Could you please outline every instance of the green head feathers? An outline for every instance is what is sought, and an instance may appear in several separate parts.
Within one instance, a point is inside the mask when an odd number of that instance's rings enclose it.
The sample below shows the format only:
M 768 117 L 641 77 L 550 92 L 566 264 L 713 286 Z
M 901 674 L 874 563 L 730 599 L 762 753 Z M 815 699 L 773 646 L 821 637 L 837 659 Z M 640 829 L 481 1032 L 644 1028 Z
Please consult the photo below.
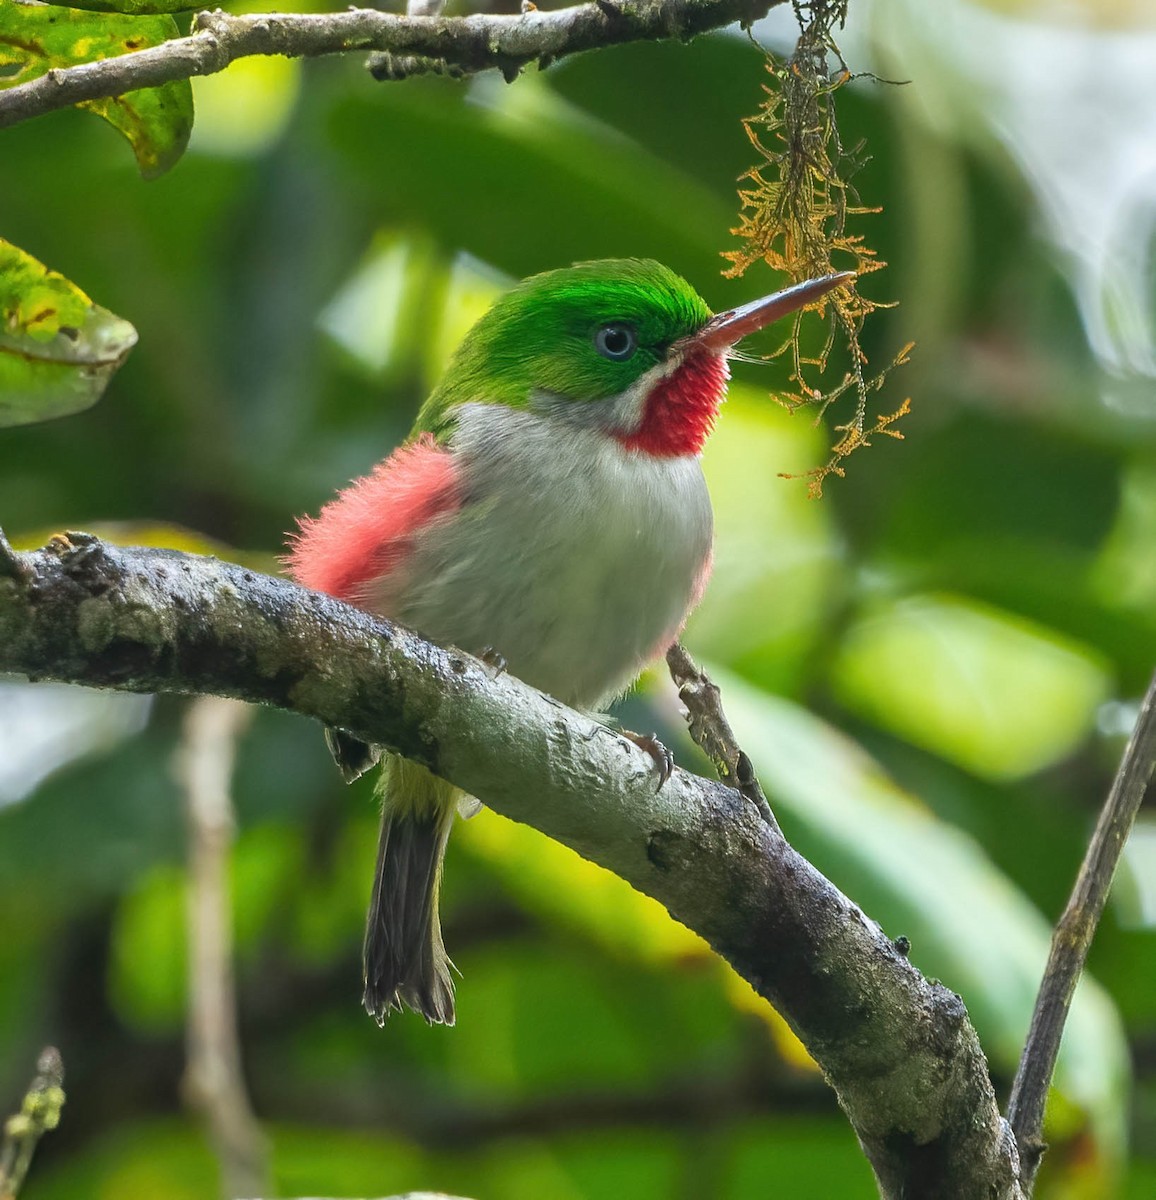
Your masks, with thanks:
M 452 423 L 452 407 L 471 400 L 523 407 L 536 390 L 579 402 L 603 399 L 626 392 L 640 377 L 663 360 L 671 343 L 700 329 L 712 317 L 709 309 L 688 282 L 653 260 L 621 259 L 583 263 L 530 277 L 505 294 L 469 332 L 419 416 L 418 429 L 440 432 Z

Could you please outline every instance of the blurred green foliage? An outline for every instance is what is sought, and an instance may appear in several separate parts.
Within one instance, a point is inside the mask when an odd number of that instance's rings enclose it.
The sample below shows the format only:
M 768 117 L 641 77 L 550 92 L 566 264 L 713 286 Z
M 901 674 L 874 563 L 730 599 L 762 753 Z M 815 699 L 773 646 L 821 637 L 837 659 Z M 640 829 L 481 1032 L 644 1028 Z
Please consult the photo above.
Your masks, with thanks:
M 867 136 L 872 160 L 856 180 L 864 200 L 885 206 L 869 233 L 890 271 L 867 282 L 904 305 L 867 323 L 863 347 L 881 363 L 912 337 L 918 352 L 896 383 L 916 399 L 901 444 L 882 439 L 816 502 L 779 473 L 802 473 L 825 460 L 826 433 L 766 398 L 786 385 L 785 364 L 736 367 L 731 399 L 705 457 L 718 515 L 716 574 L 685 641 L 728 678 L 723 695 L 791 839 L 892 934 L 911 937 L 913 962 L 963 994 L 1005 1092 L 1026 1027 L 1043 952 L 1156 652 L 1156 425 L 1105 403 L 1106 373 L 1089 349 L 1055 252 L 1036 236 L 1036 201 L 1002 158 L 921 123 L 917 93 L 860 81 L 838 93 L 844 139 Z M 100 405 L 68 420 L 0 431 L 0 522 L 12 536 L 123 521 L 125 538 L 245 555 L 271 569 L 286 528 L 402 438 L 450 348 L 508 279 L 575 260 L 616 255 L 656 256 L 689 278 L 718 309 L 773 289 L 774 277 L 720 277 L 750 151 L 739 120 L 759 103 L 763 56 L 737 35 L 683 45 L 635 46 L 582 57 L 508 87 L 496 79 L 371 84 L 354 62 L 250 60 L 195 85 L 199 113 L 187 156 L 162 179 L 143 185 L 118 138 L 81 114 L 62 112 L 4 131 L 0 233 L 133 321 L 141 341 Z M 242 742 L 235 788 L 240 827 L 232 865 L 242 1037 L 255 1108 L 271 1132 L 280 1194 L 369 1195 L 433 1186 L 482 1198 L 872 1197 L 875 1185 L 847 1125 L 789 1031 L 688 932 L 606 873 L 488 812 L 460 826 L 451 845 L 444 900 L 447 943 L 463 975 L 458 1026 L 450 1032 L 401 1016 L 379 1031 L 358 1008 L 358 954 L 377 826 L 368 784 L 342 789 L 316 732 L 286 714 L 263 713 Z M 204 1198 L 217 1186 L 209 1143 L 180 1100 L 186 985 L 182 814 L 171 765 L 184 702 L 158 700 L 144 728 L 107 722 L 103 752 L 61 751 L 67 765 L 0 811 L 0 1096 L 18 1097 L 42 1043 L 61 1045 L 70 1097 L 61 1128 L 41 1145 L 27 1197 Z M 1148 1196 L 1156 1184 L 1156 938 L 1142 879 L 1107 913 L 1064 1047 L 1041 1197 Z M 683 736 L 668 684 L 656 675 L 622 709 L 628 726 L 660 729 L 686 765 L 703 765 Z M 0 750 L 8 767 L 39 778 L 30 750 L 0 722 Z

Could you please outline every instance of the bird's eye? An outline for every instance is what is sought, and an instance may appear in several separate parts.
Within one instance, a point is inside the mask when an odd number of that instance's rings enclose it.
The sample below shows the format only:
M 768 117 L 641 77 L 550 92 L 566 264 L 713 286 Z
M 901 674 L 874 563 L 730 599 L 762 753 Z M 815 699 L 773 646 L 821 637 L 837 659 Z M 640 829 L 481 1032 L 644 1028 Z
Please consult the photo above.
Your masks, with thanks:
M 637 348 L 637 338 L 633 329 L 629 326 L 621 324 L 611 324 L 602 327 L 596 332 L 594 340 L 596 349 L 601 356 L 613 361 L 625 361 L 633 355 Z

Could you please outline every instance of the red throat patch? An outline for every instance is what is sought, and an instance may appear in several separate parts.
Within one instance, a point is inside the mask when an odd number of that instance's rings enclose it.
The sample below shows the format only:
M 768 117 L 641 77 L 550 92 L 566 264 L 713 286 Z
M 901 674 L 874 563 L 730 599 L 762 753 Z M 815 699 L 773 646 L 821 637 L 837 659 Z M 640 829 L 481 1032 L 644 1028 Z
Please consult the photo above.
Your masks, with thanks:
M 314 518 L 302 518 L 286 559 L 291 576 L 304 586 L 365 607 L 371 598 L 372 584 L 395 569 L 409 553 L 420 530 L 436 517 L 455 511 L 460 505 L 456 467 L 452 453 L 438 445 L 431 434 L 423 434 L 417 441 L 400 447 L 368 475 L 352 482 Z
M 637 431 L 619 439 L 626 447 L 660 457 L 679 457 L 699 453 L 713 428 L 724 394 L 729 371 L 725 355 L 700 353 L 687 358 L 673 373 L 654 387 L 647 398 L 642 421 Z

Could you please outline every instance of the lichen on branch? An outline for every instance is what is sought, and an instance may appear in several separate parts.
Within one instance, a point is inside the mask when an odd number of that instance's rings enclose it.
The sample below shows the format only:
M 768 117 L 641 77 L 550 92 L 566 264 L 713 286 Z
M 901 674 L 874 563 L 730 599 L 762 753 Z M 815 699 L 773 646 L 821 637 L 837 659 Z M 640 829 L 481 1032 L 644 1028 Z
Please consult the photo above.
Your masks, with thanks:
M 959 997 L 922 975 L 883 930 L 787 843 L 746 794 L 677 769 L 658 790 L 651 756 L 603 727 L 458 651 L 437 647 L 404 628 L 282 580 L 203 556 L 109 545 L 87 534 L 69 533 L 30 553 L 15 552 L 0 535 L 0 671 L 139 692 L 224 695 L 292 710 L 418 761 L 513 820 L 524 821 L 624 878 L 701 936 L 785 1017 L 832 1084 L 887 1197 L 934 1195 L 940 1200 L 1022 1200 L 1014 1139 L 999 1115 L 985 1057 Z M 749 783 L 736 748 L 733 775 L 740 788 Z
M 847 0 L 793 0 L 801 32 L 790 60 L 780 64 L 768 53 L 766 66 L 774 81 L 757 113 L 744 121 L 744 128 L 761 161 L 742 176 L 740 224 L 732 231 L 743 243 L 724 255 L 732 264 L 726 274 L 734 278 L 759 260 L 797 281 L 851 269 L 861 278 L 886 266 L 862 236 L 848 230 L 848 219 L 881 211 L 863 204 L 850 180 L 867 160 L 863 141 L 848 147 L 839 133 L 834 96 L 852 77 L 831 32 L 846 19 Z M 866 318 L 886 304 L 862 296 L 857 281 L 794 315 L 788 336 L 772 354 L 773 358 L 790 352 L 794 392 L 775 397 L 788 408 L 814 407 L 819 417 L 848 392 L 855 394 L 855 413 L 835 430 L 839 435 L 825 464 L 806 473 L 811 495 L 817 497 L 828 474 L 844 475 L 843 460 L 876 434 L 903 438 L 892 425 L 909 411 L 908 399 L 893 413 L 869 416 L 870 395 L 881 388 L 891 370 L 906 362 L 911 346 L 904 346 L 889 364 L 870 376 L 859 338 Z M 824 388 L 816 380 L 826 371 L 838 340 L 846 345 L 849 364 L 840 383 Z M 827 332 L 818 350 L 804 350 L 802 334 L 807 312 L 816 311 L 827 323 Z

